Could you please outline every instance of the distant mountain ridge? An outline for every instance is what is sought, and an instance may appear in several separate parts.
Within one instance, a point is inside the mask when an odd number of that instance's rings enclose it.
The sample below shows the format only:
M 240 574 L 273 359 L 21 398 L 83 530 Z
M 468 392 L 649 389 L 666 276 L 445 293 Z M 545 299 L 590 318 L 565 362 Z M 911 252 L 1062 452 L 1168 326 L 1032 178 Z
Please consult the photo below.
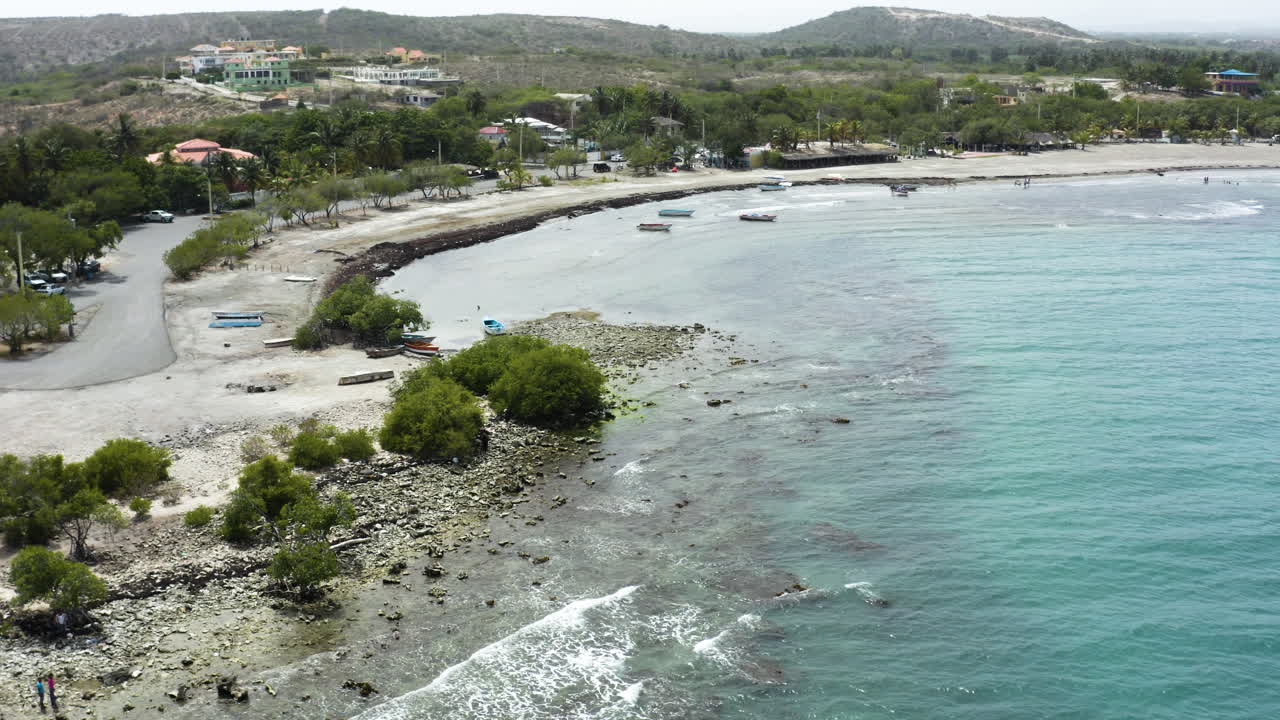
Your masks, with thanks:
M 131 17 L 117 14 L 66 18 L 0 18 L 0 79 L 13 79 L 20 73 L 38 72 L 63 65 L 177 54 L 197 44 L 235 38 L 275 39 L 293 45 L 325 44 L 331 48 L 369 50 L 394 46 L 417 47 L 428 51 L 479 54 L 546 52 L 569 47 L 639 56 L 690 52 L 747 51 L 763 46 L 822 44 L 915 46 L 1025 42 L 1098 42 L 1081 31 L 1045 18 L 980 17 L 894 7 L 858 7 L 772 33 L 733 36 L 690 32 L 607 19 L 576 17 L 503 14 L 454 17 L 417 17 L 351 9 L 295 11 L 211 12 Z
M 1046 18 L 976 16 L 898 7 L 857 7 L 756 38 L 766 44 L 827 44 L 923 46 L 966 45 L 1036 41 L 1060 43 L 1097 43 L 1097 39 L 1065 24 Z

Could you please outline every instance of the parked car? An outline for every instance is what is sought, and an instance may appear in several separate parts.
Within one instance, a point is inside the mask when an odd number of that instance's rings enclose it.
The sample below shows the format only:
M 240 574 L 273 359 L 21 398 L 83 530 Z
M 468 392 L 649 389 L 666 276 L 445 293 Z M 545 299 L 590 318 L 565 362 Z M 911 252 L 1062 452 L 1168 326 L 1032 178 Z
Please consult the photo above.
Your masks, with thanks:
M 65 288 L 60 285 L 55 285 L 46 283 L 42 283 L 38 286 L 32 285 L 32 289 L 37 293 L 49 296 L 56 295 L 61 295 L 65 294 Z
M 163 210 L 152 210 L 142 215 L 140 219 L 144 222 L 156 222 L 171 223 L 175 220 L 173 214 Z
M 597 162 L 593 164 L 593 172 L 600 173 L 606 173 L 612 170 L 611 166 L 605 162 Z
M 615 153 L 608 159 L 612 162 L 625 162 L 625 158 L 623 154 L 619 153 Z
M 91 258 L 80 262 L 77 266 L 77 272 L 80 274 L 99 273 L 101 269 L 101 263 L 96 259 Z
M 63 284 L 67 282 L 68 278 L 67 274 L 55 269 L 44 269 L 40 271 L 42 276 L 48 277 L 50 282 L 57 284 Z
M 499 177 L 499 173 L 496 169 L 490 168 L 486 168 L 482 170 L 482 178 L 487 180 L 490 179 L 496 179 Z

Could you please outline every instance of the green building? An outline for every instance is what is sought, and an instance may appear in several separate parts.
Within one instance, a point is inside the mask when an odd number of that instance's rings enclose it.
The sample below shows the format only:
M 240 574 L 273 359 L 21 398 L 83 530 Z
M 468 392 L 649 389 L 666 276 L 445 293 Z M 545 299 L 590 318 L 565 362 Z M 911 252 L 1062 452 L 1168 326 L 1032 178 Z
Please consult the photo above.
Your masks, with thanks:
M 239 92 L 279 90 L 290 86 L 309 85 L 314 82 L 314 76 L 311 70 L 290 69 L 290 60 L 269 56 L 264 58 L 240 57 L 228 59 L 223 66 L 224 78 L 220 85 Z

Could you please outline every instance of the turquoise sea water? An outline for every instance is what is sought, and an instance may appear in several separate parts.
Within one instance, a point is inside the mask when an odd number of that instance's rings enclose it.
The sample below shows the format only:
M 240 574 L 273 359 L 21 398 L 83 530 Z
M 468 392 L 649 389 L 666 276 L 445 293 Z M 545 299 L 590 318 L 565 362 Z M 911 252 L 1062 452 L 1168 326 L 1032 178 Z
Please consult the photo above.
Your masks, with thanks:
M 331 692 L 325 708 L 366 718 L 771 718 L 1235 718 L 1280 716 L 1280 525 L 1277 520 L 1280 407 L 1280 174 L 1258 172 L 1201 179 L 1203 174 L 931 189 L 900 200 L 878 187 L 813 187 L 773 194 L 719 193 L 680 201 L 698 212 L 668 235 L 635 232 L 656 210 L 642 206 L 559 222 L 484 246 L 428 258 L 386 282 L 424 303 L 445 343 L 474 339 L 481 312 L 510 321 L 590 307 L 612 321 L 701 322 L 738 337 L 737 353 L 759 362 L 731 366 L 723 354 L 684 360 L 633 391 L 657 406 L 607 427 L 601 448 L 614 456 L 578 471 L 597 484 L 554 486 L 572 498 L 519 544 L 555 558 L 534 576 L 520 564 L 502 565 L 456 589 L 452 625 L 425 623 L 375 661 L 388 701 L 371 708 Z M 467 614 L 467 603 L 500 591 L 502 614 Z M 742 209 L 775 209 L 777 224 L 747 224 L 733 218 Z M 494 539 L 518 530 L 495 520 Z M 811 589 L 774 598 L 795 582 Z M 709 409 L 709 396 L 734 402 Z

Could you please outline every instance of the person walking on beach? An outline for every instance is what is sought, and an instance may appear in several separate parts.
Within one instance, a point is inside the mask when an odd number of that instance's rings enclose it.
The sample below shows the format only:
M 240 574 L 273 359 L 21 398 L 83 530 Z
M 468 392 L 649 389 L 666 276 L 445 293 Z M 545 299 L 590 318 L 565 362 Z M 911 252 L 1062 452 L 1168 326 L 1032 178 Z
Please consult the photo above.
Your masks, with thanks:
M 41 713 L 45 712 L 45 688 L 41 679 L 37 677 L 36 687 L 35 687 L 38 697 Z
M 58 709 L 55 687 L 55 679 L 53 674 L 49 673 L 47 677 L 46 685 L 51 708 L 56 712 Z

